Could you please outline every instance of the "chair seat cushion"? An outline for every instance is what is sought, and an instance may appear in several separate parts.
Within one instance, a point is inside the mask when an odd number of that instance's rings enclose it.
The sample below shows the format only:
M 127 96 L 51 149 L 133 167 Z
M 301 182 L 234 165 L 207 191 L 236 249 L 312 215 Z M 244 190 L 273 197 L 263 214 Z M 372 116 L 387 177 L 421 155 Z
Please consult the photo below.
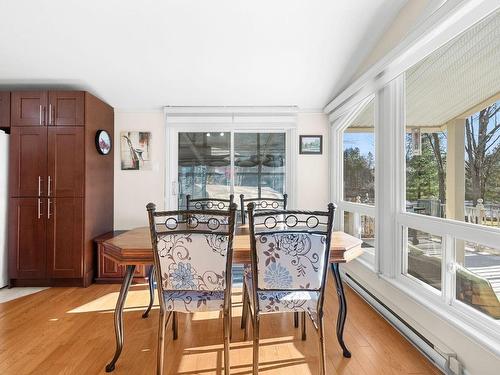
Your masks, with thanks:
M 259 310 L 262 313 L 296 312 L 308 312 L 313 318 L 316 314 L 317 304 L 319 297 L 319 292 L 315 291 L 311 291 L 271 290 L 258 290 L 257 294 Z M 251 269 L 250 265 L 245 265 L 244 272 L 244 279 L 252 307 L 253 301 L 253 290 Z
M 164 299 L 167 311 L 172 311 L 188 313 L 210 311 L 219 311 L 223 309 L 224 303 L 224 291 L 164 291 Z

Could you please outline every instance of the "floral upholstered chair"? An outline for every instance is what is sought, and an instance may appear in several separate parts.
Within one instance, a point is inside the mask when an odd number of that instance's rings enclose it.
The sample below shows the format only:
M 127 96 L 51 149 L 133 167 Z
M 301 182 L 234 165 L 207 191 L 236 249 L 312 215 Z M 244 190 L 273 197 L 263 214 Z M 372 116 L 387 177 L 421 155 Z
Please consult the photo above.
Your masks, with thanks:
M 250 203 L 254 203 L 254 211 L 265 210 L 276 210 L 280 209 L 282 210 L 286 210 L 287 206 L 288 195 L 285 193 L 282 198 L 266 198 L 262 197 L 254 198 L 245 198 L 244 194 L 240 194 L 240 208 L 241 222 L 245 225 L 248 214 L 247 210 L 245 209 Z
M 234 199 L 234 195 L 230 193 L 229 199 L 220 198 L 193 198 L 188 194 L 186 197 L 186 210 L 228 210 L 233 203 Z M 206 218 L 205 216 L 200 214 L 196 214 L 196 217 L 200 220 L 205 220 Z
M 157 374 L 163 374 L 164 342 L 165 328 L 172 315 L 172 325 L 174 340 L 178 334 L 178 326 L 177 313 L 189 313 L 203 311 L 222 311 L 224 332 L 224 372 L 229 375 L 229 348 L 231 309 L 231 285 L 232 245 L 234 230 L 236 207 L 234 203 L 226 210 L 191 210 L 156 212 L 155 205 L 151 203 L 147 205 L 154 258 L 155 276 L 160 303 L 160 315 L 157 358 Z M 204 219 L 194 216 L 201 213 Z
M 245 328 L 245 340 L 248 313 L 251 315 L 253 327 L 253 374 L 258 374 L 259 348 L 259 321 L 262 314 L 290 312 L 296 314 L 300 313 L 302 317 L 302 340 L 306 339 L 306 317 L 309 316 L 318 332 L 320 346 L 321 374 L 326 374 L 323 323 L 323 308 L 324 294 L 328 266 L 334 214 L 334 204 L 328 204 L 328 211 L 323 212 L 293 211 L 289 210 L 273 211 L 254 211 L 254 203 L 249 203 L 248 208 L 251 251 L 251 265 L 245 269 L 244 286 L 244 302 L 242 318 L 242 324 Z

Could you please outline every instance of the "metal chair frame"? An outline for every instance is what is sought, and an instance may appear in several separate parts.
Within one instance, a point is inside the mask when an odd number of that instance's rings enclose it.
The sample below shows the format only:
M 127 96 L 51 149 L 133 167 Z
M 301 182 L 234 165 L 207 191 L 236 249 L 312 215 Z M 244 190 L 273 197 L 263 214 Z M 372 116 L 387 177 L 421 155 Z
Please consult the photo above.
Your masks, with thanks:
M 189 210 L 225 210 L 229 209 L 231 205 L 234 201 L 234 195 L 232 194 L 229 195 L 229 199 L 209 198 L 191 198 L 191 195 L 187 194 L 186 197 L 186 209 Z
M 156 280 L 160 306 L 158 339 L 157 348 L 157 375 L 163 375 L 165 330 L 171 316 L 173 316 L 172 323 L 173 336 L 175 340 L 178 335 L 178 321 L 176 312 L 167 312 L 164 297 L 164 290 L 161 275 L 160 258 L 158 252 L 158 242 L 159 236 L 174 234 L 211 234 L 215 233 L 228 236 L 228 244 L 226 258 L 225 281 L 223 312 L 224 350 L 224 373 L 228 375 L 230 366 L 229 353 L 230 337 L 231 315 L 232 260 L 233 256 L 233 242 L 235 223 L 236 204 L 232 203 L 228 210 L 189 210 L 167 211 L 157 212 L 155 204 L 149 203 L 147 207 L 152 246 L 154 255 L 154 271 Z M 194 222 L 190 219 L 197 214 L 200 214 L 213 217 L 204 222 L 198 221 Z M 217 220 L 217 228 L 211 229 L 209 223 L 210 220 Z M 157 223 L 156 218 L 164 217 L 168 218 L 161 224 Z M 158 226 L 164 226 L 165 230 L 157 231 Z M 224 225 L 227 229 L 223 231 L 218 228 Z M 226 218 L 226 222 L 219 220 L 219 217 Z M 199 224 L 203 224 L 203 228 L 198 229 Z M 183 227 L 177 229 L 180 223 Z
M 243 193 L 240 196 L 240 204 L 241 220 L 244 225 L 246 221 L 246 212 L 245 207 L 247 207 L 249 203 L 254 203 L 254 210 L 276 210 L 280 209 L 285 211 L 287 208 L 288 195 L 285 193 L 282 198 L 267 198 L 263 197 L 253 198 L 245 198 Z
M 253 375 L 258 374 L 259 356 L 259 338 L 260 316 L 259 305 L 257 295 L 258 291 L 272 291 L 272 289 L 259 289 L 258 280 L 256 238 L 256 234 L 291 233 L 300 233 L 319 234 L 326 235 L 324 260 L 322 278 L 319 289 L 313 290 L 320 293 L 317 304 L 317 325 L 312 316 L 309 316 L 318 333 L 319 341 L 320 363 L 320 374 L 325 375 L 326 373 L 323 313 L 324 297 L 329 264 L 330 246 L 331 242 L 335 207 L 333 203 L 328 204 L 328 212 L 318 211 L 284 210 L 274 211 L 262 211 L 254 212 L 255 205 L 251 202 L 248 206 L 251 253 L 251 263 L 253 298 L 252 303 L 248 295 L 244 296 L 244 305 L 242 317 L 242 325 L 245 329 L 245 341 L 247 338 L 247 315 L 250 314 L 253 327 Z M 310 225 L 307 223 L 307 228 L 300 229 L 296 229 L 297 222 L 305 222 L 297 219 L 297 215 L 304 215 L 308 217 L 307 221 L 308 223 L 310 218 L 317 218 L 316 225 Z M 302 340 L 306 340 L 306 312 L 302 312 Z M 274 226 L 270 228 L 266 219 L 270 217 L 274 218 Z M 282 230 L 275 230 L 276 223 L 280 223 L 286 229 Z M 295 217 L 296 221 L 294 225 L 287 223 L 289 217 Z M 324 226 L 325 230 L 315 230 L 319 225 Z M 327 223 L 321 223 L 320 218 L 327 218 Z M 279 221 L 275 217 L 279 215 L 283 216 L 283 220 Z M 303 291 L 307 289 L 290 289 L 290 291 Z M 298 315 L 294 312 L 294 320 L 298 320 Z M 248 289 L 244 287 L 244 293 L 248 294 Z M 262 223 L 257 223 L 256 220 L 261 219 Z

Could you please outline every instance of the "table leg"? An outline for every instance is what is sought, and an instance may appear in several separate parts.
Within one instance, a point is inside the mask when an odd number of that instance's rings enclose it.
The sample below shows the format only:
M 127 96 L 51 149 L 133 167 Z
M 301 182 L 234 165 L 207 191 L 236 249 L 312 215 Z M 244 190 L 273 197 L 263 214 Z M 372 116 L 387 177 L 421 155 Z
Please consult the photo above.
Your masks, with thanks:
M 351 358 L 351 352 L 347 348 L 344 342 L 343 338 L 343 334 L 347 313 L 347 307 L 346 300 L 342 283 L 339 270 L 339 263 L 332 263 L 331 266 L 332 272 L 334 276 L 335 281 L 339 303 L 339 311 L 337 321 L 337 328 L 336 326 L 337 334 L 337 338 L 339 343 L 343 350 L 343 356 L 347 358 Z
M 148 273 L 148 281 L 149 287 L 150 299 L 149 304 L 145 312 L 143 313 L 142 318 L 146 318 L 148 317 L 154 302 L 154 266 L 151 266 Z
M 116 305 L 114 315 L 114 320 L 116 343 L 116 348 L 114 356 L 110 363 L 106 367 L 106 372 L 111 372 L 115 369 L 115 365 L 117 361 L 120 356 L 123 346 L 124 339 L 123 330 L 123 309 L 126 297 L 133 278 L 136 266 L 134 265 L 128 265 L 126 268 L 126 274 L 125 274 Z

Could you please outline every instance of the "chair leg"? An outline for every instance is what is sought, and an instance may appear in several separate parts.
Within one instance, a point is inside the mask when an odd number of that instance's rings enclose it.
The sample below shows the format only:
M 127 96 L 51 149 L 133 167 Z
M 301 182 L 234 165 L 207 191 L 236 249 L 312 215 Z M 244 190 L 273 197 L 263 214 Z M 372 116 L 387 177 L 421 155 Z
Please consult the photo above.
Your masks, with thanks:
M 297 328 L 299 327 L 299 314 L 298 312 L 294 312 L 294 327 Z
M 157 375 L 163 375 L 164 355 L 164 347 L 165 331 L 167 320 L 167 314 L 160 309 L 159 320 L 158 334 L 157 353 Z
M 230 299 L 229 306 L 228 316 L 229 334 L 229 339 L 231 342 L 232 338 L 232 303 Z
M 229 375 L 230 373 L 230 334 L 231 328 L 230 330 L 231 322 L 231 315 L 229 311 L 224 311 L 223 323 L 224 329 L 224 373 L 225 375 Z
M 301 315 L 302 334 L 302 339 L 303 341 L 306 340 L 306 312 L 302 312 Z M 295 313 L 298 314 L 298 312 Z
M 320 364 L 320 375 L 326 375 L 326 355 L 325 350 L 324 335 L 323 314 L 321 313 L 322 314 L 318 314 L 318 330 L 319 342 Z
M 247 318 L 248 310 L 248 303 L 247 292 L 245 282 L 243 282 L 242 297 L 242 308 L 241 325 L 241 329 L 245 329 L 246 327 Z
M 260 318 L 257 312 L 255 312 L 255 315 L 253 321 L 253 375 L 258 375 L 259 369 L 259 334 Z
M 142 318 L 146 318 L 148 317 L 154 302 L 154 266 L 151 266 L 148 273 L 148 280 L 150 299 L 149 304 L 142 316 Z
M 178 336 L 178 313 L 174 311 L 173 314 L 172 328 L 173 334 L 173 340 L 177 340 Z

